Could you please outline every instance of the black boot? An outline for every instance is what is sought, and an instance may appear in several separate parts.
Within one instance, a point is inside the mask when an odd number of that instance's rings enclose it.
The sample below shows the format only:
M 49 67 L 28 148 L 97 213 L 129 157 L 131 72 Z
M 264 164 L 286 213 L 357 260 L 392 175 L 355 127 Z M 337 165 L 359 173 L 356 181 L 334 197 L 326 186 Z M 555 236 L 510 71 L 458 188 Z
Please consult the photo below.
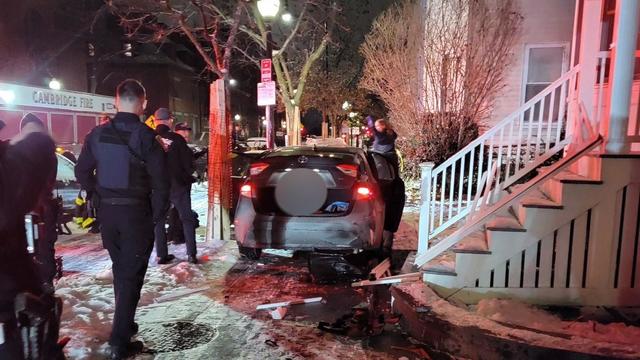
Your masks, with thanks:
M 169 254 L 165 256 L 160 258 L 159 257 L 157 263 L 161 265 L 170 263 L 172 261 L 176 258 L 175 257 L 173 254 Z
M 123 346 L 111 346 L 111 350 L 110 359 L 113 360 L 121 360 L 126 359 L 135 355 L 143 351 L 144 346 L 141 341 L 133 341 Z

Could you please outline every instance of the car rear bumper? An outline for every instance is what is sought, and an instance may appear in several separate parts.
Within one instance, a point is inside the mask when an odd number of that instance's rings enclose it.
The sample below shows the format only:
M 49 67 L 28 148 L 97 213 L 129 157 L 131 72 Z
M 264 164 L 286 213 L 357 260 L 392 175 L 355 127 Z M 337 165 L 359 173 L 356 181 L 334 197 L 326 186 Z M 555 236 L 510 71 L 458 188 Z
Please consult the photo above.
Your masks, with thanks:
M 380 211 L 376 211 L 374 203 L 357 202 L 351 212 L 347 216 L 331 217 L 294 217 L 276 216 L 256 214 L 251 201 L 245 197 L 241 197 L 236 211 L 235 228 L 236 239 L 240 245 L 252 248 L 267 248 L 305 250 L 320 249 L 370 249 L 379 248 L 381 244 L 381 226 L 375 224 L 382 224 L 383 218 Z

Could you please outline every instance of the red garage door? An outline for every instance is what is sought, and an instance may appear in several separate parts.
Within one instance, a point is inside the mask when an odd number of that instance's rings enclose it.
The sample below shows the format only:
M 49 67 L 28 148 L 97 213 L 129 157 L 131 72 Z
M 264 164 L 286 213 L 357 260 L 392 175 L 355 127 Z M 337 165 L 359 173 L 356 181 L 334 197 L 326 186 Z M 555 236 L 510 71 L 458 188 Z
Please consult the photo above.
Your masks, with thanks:
M 77 115 L 77 142 L 83 142 L 86 136 L 96 125 L 97 117 L 93 116 Z
M 0 131 L 0 139 L 5 140 L 9 139 L 19 133 L 19 124 L 22 117 L 22 111 L 17 111 L 2 109 L 0 109 L 0 118 L 6 125 L 4 129 Z
M 73 115 L 69 114 L 59 114 L 51 113 L 51 126 L 52 136 L 54 140 L 57 144 L 69 144 L 74 142 Z

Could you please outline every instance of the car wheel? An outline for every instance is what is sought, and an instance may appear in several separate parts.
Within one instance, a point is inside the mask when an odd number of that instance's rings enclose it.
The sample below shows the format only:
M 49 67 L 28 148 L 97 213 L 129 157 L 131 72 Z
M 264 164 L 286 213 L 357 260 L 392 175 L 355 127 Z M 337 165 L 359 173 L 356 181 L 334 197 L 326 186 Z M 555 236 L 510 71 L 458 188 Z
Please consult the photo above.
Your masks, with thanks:
M 258 248 L 251 248 L 238 245 L 239 250 L 240 254 L 244 256 L 250 260 L 257 260 L 259 259 L 261 255 L 262 249 Z

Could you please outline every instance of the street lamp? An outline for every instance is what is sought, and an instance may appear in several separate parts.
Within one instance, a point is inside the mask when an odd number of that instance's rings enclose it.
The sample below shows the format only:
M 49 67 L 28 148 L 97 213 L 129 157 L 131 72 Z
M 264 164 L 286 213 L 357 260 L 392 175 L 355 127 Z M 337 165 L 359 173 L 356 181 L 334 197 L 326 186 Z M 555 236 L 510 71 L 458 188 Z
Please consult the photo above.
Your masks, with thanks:
M 241 119 L 241 115 L 237 114 L 234 116 L 235 121 L 240 121 Z
M 50 90 L 51 89 L 56 90 L 60 90 L 62 87 L 61 83 L 56 79 L 54 78 L 52 78 L 49 83 Z
M 342 105 L 342 109 L 346 111 L 351 107 L 351 104 L 347 101 L 345 101 Z
M 230 79 L 229 81 L 229 85 L 232 86 L 236 86 L 237 84 L 237 80 L 235 79 Z
M 265 22 L 268 22 L 276 17 L 280 9 L 280 0 L 257 0 L 257 6 L 258 10 Z M 266 127 L 267 149 L 272 150 L 275 144 L 274 138 L 272 114 L 271 106 L 267 105 L 265 108 L 265 112 L 266 118 L 264 122 Z M 272 47 L 271 28 L 269 24 L 266 24 L 266 56 L 270 61 L 272 57 Z
M 286 12 L 281 15 L 281 17 L 282 21 L 286 23 L 291 23 L 292 19 L 293 21 L 293 17 L 290 13 Z
M 280 6 L 280 0 L 258 0 L 257 3 L 258 10 L 262 17 L 266 19 L 273 19 L 278 14 Z

